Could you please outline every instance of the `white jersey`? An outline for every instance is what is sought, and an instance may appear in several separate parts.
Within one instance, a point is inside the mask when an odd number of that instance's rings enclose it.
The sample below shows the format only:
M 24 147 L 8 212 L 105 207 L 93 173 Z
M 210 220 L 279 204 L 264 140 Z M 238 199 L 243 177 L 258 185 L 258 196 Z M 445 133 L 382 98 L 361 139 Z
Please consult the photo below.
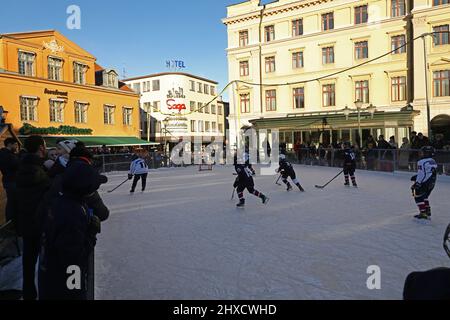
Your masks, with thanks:
M 147 164 L 144 159 L 140 158 L 137 158 L 137 159 L 131 162 L 130 169 L 130 174 L 136 175 L 134 174 L 144 174 L 148 173 L 148 168 Z
M 435 179 L 436 177 L 437 164 L 435 160 L 431 158 L 426 158 L 419 161 L 418 162 L 418 172 L 416 182 L 421 184 L 425 183 L 431 179 L 431 178 Z

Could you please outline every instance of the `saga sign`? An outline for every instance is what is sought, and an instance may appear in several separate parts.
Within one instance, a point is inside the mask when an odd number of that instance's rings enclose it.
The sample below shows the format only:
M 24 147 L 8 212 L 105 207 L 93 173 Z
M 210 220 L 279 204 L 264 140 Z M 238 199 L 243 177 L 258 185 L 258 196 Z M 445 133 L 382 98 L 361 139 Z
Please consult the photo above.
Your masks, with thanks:
M 174 111 L 178 111 L 180 114 L 182 110 L 186 110 L 187 109 L 185 104 L 177 104 L 175 99 L 168 99 L 166 102 L 168 109 L 169 110 Z

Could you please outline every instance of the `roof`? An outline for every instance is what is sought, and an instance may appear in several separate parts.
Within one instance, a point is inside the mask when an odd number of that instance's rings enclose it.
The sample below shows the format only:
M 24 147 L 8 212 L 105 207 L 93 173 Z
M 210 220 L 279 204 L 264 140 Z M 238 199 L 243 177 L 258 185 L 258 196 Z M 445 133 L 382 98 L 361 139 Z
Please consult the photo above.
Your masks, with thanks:
M 218 82 L 205 78 L 198 76 L 193 75 L 188 73 L 178 72 L 165 72 L 161 73 L 158 73 L 142 76 L 135 77 L 122 80 L 123 81 L 131 81 L 157 77 L 169 75 L 179 75 L 188 77 L 212 83 L 217 85 L 219 83 Z

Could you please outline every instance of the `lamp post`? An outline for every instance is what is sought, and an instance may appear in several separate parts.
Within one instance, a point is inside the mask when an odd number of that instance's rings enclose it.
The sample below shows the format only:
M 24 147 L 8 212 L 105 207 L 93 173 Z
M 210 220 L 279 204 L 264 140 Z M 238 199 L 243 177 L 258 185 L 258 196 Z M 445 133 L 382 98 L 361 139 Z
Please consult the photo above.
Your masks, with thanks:
M 167 129 L 166 129 L 169 122 L 169 118 L 168 117 L 163 120 L 164 128 L 164 148 L 165 164 L 166 168 L 168 166 L 167 147 Z
M 352 109 L 347 106 L 343 109 L 343 113 L 348 121 L 349 117 L 353 111 L 357 112 L 358 129 L 359 143 L 359 147 L 362 147 L 362 139 L 361 120 L 361 113 L 364 112 L 369 112 L 371 116 L 372 120 L 376 111 L 376 107 L 374 107 L 371 103 L 367 108 L 363 108 L 363 102 L 359 100 L 358 99 L 355 103 L 356 109 Z
M 146 104 L 145 106 L 145 110 L 147 119 L 147 141 L 150 142 L 150 127 L 151 113 L 150 115 L 151 110 L 151 106 L 150 104 Z

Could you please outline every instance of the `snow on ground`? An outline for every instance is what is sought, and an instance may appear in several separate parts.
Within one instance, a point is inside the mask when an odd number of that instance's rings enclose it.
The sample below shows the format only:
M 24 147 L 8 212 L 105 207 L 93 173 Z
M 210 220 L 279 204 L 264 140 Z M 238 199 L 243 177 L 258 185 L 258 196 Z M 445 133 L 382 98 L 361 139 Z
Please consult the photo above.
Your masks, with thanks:
M 303 194 L 296 191 L 289 193 L 274 183 L 277 176 L 259 176 L 255 178 L 256 188 L 271 197 L 266 207 L 256 197 L 247 195 L 247 205 L 244 210 L 235 208 L 236 200 L 230 201 L 234 179 L 232 167 L 215 167 L 213 172 L 198 172 L 196 167 L 153 170 L 149 176 L 149 190 L 145 193 L 129 194 L 129 183 L 112 193 L 105 192 L 126 179 L 126 173 L 109 175 L 109 184 L 102 187 L 102 196 L 111 210 L 111 217 L 102 227 L 96 251 L 96 299 L 103 299 L 304 299 L 401 299 L 405 279 L 409 272 L 450 265 L 442 246 L 443 234 L 450 220 L 450 182 L 442 178 L 432 195 L 433 221 L 425 226 L 412 219 L 417 210 L 411 196 L 409 175 L 359 171 L 357 175 L 360 189 L 344 188 L 342 177 L 324 190 L 315 189 L 313 185 L 325 183 L 340 170 L 335 168 L 298 166 L 296 170 L 307 192 Z M 381 290 L 367 290 L 367 267 L 376 264 L 381 268 Z

